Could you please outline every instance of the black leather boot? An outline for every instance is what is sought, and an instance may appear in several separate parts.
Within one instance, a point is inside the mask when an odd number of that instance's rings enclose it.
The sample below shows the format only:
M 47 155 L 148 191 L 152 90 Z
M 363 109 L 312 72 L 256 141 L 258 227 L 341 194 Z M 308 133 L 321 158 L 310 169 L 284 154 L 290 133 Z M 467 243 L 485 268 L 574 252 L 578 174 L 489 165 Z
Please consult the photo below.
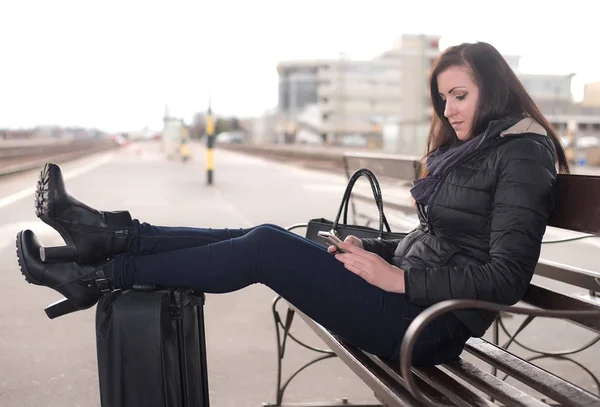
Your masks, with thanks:
M 71 261 L 82 263 L 92 263 L 109 258 L 126 251 L 128 239 L 133 229 L 133 222 L 128 211 L 102 212 L 90 207 L 71 196 L 66 190 L 60 167 L 55 164 L 47 163 L 41 171 L 36 191 L 35 200 L 36 215 L 44 222 L 55 229 L 66 242 L 68 246 L 54 247 L 41 247 L 40 252 L 41 259 L 48 262 Z
M 51 319 L 76 311 L 89 308 L 96 304 L 102 295 L 106 294 L 115 289 L 114 283 L 104 275 L 104 270 L 112 261 L 104 261 L 97 264 L 81 265 L 73 262 L 65 263 L 44 263 L 39 254 L 41 245 L 34 233 L 30 230 L 24 230 L 18 233 L 16 242 L 18 262 L 22 273 L 27 281 L 32 284 L 44 286 L 51 288 L 62 294 L 66 298 L 48 306 L 45 310 L 47 316 Z

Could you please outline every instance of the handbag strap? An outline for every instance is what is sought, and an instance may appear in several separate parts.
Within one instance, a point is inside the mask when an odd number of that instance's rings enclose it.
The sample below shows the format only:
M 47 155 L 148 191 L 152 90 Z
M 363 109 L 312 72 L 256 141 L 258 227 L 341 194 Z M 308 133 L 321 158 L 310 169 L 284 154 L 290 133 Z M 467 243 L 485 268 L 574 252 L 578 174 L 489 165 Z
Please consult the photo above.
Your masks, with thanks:
M 371 171 L 365 168 L 362 168 L 355 171 L 349 180 L 340 205 L 336 218 L 332 227 L 334 233 L 338 233 L 336 231 L 341 216 L 343 211 L 343 224 L 347 224 L 347 217 L 350 199 L 353 188 L 356 182 L 360 177 L 365 176 L 369 181 L 378 210 L 379 214 L 379 238 L 383 238 L 383 228 L 385 227 L 387 232 L 391 232 L 391 229 L 383 211 L 383 200 L 380 186 L 376 177 Z
M 346 189 L 343 199 L 346 203 L 344 210 L 343 222 L 347 225 L 347 218 L 350 204 L 351 194 L 353 188 L 356 182 L 361 176 L 365 176 L 369 181 L 371 187 L 375 202 L 380 213 L 380 220 L 384 218 L 383 213 L 383 204 L 382 195 L 381 191 L 380 186 L 376 177 L 369 169 L 363 168 L 355 172 L 349 181 L 349 185 Z M 379 230 L 382 230 L 381 226 Z

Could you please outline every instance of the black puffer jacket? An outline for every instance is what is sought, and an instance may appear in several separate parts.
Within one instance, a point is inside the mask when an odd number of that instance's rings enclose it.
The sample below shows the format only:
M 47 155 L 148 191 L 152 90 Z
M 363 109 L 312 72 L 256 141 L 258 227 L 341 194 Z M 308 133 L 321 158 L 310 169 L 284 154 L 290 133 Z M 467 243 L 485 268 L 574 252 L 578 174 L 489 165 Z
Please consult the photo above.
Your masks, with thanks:
M 505 121 L 491 122 L 482 143 L 472 155 L 449 171 L 429 200 L 427 210 L 418 205 L 420 226 L 400 241 L 363 240 L 364 248 L 376 253 L 405 271 L 406 294 L 414 304 L 426 306 L 448 299 L 474 299 L 510 305 L 517 302 L 524 296 L 532 277 L 540 254 L 541 242 L 549 216 L 554 206 L 554 190 L 556 182 L 556 151 L 544 128 L 532 119 L 526 118 L 511 126 Z M 496 313 L 478 310 L 465 310 L 454 313 L 470 330 L 473 336 L 482 336 L 495 318 Z

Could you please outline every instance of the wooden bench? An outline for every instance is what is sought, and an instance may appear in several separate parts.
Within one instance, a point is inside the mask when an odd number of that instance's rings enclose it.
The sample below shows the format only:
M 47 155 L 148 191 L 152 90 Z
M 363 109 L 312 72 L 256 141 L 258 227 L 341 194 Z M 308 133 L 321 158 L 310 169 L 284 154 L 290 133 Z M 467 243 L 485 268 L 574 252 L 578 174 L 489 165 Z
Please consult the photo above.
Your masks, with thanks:
M 284 393 L 289 383 L 300 371 L 321 360 L 337 356 L 373 391 L 376 398 L 385 406 L 419 406 L 436 405 L 459 406 L 495 406 L 494 400 L 506 406 L 600 406 L 600 397 L 570 382 L 566 379 L 541 368 L 507 350 L 521 332 L 535 317 L 552 315 L 584 327 L 599 336 L 581 347 L 578 351 L 585 349 L 597 342 L 600 337 L 600 302 L 596 300 L 596 292 L 600 290 L 600 270 L 586 270 L 541 260 L 536 269 L 536 275 L 563 282 L 571 287 L 588 290 L 588 296 L 575 295 L 556 290 L 539 283 L 532 283 L 523 301 L 517 305 L 528 307 L 508 307 L 485 303 L 453 300 L 431 306 L 411 325 L 402 345 L 401 362 L 385 360 L 363 351 L 338 338 L 289 304 L 284 318 L 277 309 L 282 297 L 275 297 L 272 308 L 277 331 L 278 363 L 276 402 L 269 406 L 282 406 Z M 468 361 L 464 354 L 457 360 L 446 365 L 416 368 L 410 365 L 410 348 L 419 330 L 433 317 L 452 309 L 478 306 L 500 311 L 526 311 L 530 314 L 505 344 L 499 345 L 498 320 L 493 327 L 492 341 L 472 337 L 466 344 L 465 351 L 474 362 Z M 576 175 L 560 175 L 558 179 L 557 205 L 549 221 L 550 226 L 600 236 L 600 177 Z M 372 160 L 379 160 L 377 156 L 355 156 L 347 158 L 354 166 L 371 168 L 386 183 L 386 177 L 397 181 L 406 175 L 394 178 L 393 170 L 403 174 L 415 174 L 419 171 L 410 157 L 396 157 L 375 166 Z M 300 368 L 283 383 L 282 367 L 285 350 L 290 339 L 320 354 Z M 299 341 L 290 330 L 296 313 L 326 343 L 327 349 L 318 348 Z M 510 385 L 497 375 L 497 369 L 526 386 L 526 390 Z M 292 404 L 296 406 L 311 406 L 356 405 L 344 400 L 339 403 Z M 544 357 L 569 357 L 571 350 L 551 354 L 538 351 Z M 551 314 L 556 310 L 570 310 L 570 314 Z M 299 224 L 289 227 L 293 231 L 308 225 Z M 392 206 L 383 193 L 386 210 Z M 400 203 L 396 208 L 400 210 L 411 210 Z M 485 364 L 491 367 L 491 373 L 479 366 Z M 363 199 L 370 199 L 366 193 Z

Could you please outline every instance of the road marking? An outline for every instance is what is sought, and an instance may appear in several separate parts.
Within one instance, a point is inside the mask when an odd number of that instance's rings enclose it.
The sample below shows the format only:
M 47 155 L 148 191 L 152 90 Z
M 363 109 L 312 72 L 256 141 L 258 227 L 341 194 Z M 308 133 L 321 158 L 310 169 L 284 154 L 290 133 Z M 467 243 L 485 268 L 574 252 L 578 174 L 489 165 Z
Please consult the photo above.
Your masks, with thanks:
M 219 199 L 223 201 L 225 205 L 246 227 L 250 227 L 255 226 L 254 223 L 249 220 L 231 201 L 224 197 L 220 190 L 215 190 L 215 194 Z
M 96 160 L 91 162 L 87 164 L 64 173 L 64 179 L 66 180 L 74 178 L 90 171 L 101 166 L 106 164 L 114 159 L 114 154 L 110 154 L 101 157 Z M 0 199 L 0 209 L 20 200 L 34 194 L 35 190 L 35 186 L 20 191 L 12 194 L 6 197 Z
M 127 208 L 137 207 L 150 208 L 162 208 L 169 207 L 172 205 L 170 201 L 166 200 L 160 200 L 155 199 L 151 200 L 123 200 L 121 206 Z
M 34 221 L 11 223 L 6 225 L 0 226 L 0 250 L 15 244 L 15 239 L 18 232 L 22 230 L 28 229 L 32 230 L 41 241 L 47 246 L 64 245 L 64 242 L 56 231 L 44 223 L 38 220 Z
M 339 193 L 341 198 L 343 192 L 347 189 L 345 184 L 302 184 L 302 188 L 306 190 L 320 192 L 326 192 Z

